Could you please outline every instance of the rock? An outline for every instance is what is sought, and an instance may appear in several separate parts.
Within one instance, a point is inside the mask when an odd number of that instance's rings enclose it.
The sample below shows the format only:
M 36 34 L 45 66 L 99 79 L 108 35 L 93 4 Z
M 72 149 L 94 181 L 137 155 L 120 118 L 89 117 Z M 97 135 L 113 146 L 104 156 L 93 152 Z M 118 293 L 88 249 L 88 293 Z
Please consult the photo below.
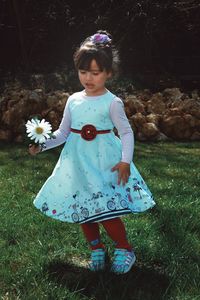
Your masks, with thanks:
M 58 101 L 57 97 L 55 96 L 57 95 L 49 95 L 46 102 L 47 102 L 48 109 L 49 108 L 53 109 L 56 108 Z
M 200 131 L 197 131 L 193 132 L 190 138 L 191 141 L 200 141 Z
M 150 100 L 146 102 L 147 107 L 147 111 L 150 115 L 150 113 L 159 114 L 163 114 L 165 110 L 166 107 L 164 102 L 163 101 L 163 97 L 161 93 L 158 93 L 154 94 Z
M 175 101 L 180 100 L 182 98 L 183 94 L 180 90 L 179 88 L 166 88 L 165 90 L 164 88 L 163 95 L 166 100 L 170 100 Z
M 41 115 L 42 118 L 46 118 L 47 114 L 48 115 L 52 109 L 51 108 L 47 108 L 47 109 L 42 110 Z
M 146 121 L 145 116 L 140 113 L 136 113 L 135 115 L 131 116 L 130 121 L 131 119 L 131 121 L 137 129 L 141 128 Z
M 161 142 L 165 141 L 169 141 L 171 139 L 164 134 L 165 133 L 159 132 L 159 133 L 154 139 L 154 141 Z
M 24 97 L 22 104 L 26 105 L 30 105 L 34 111 L 40 109 L 42 109 L 46 104 L 46 97 L 42 89 L 36 89 L 34 90 L 29 92 L 28 98 L 27 101 Z
M 33 74 L 30 79 L 31 83 L 31 85 L 34 89 L 39 88 L 40 88 L 44 89 L 45 87 L 44 79 L 44 75 L 40 74 Z
M 14 142 L 19 143 L 23 143 L 24 141 L 24 139 L 22 135 L 18 135 L 14 138 Z
M 149 123 L 154 123 L 158 128 L 159 123 L 161 119 L 161 115 L 152 113 L 146 116 L 146 121 Z
M 0 129 L 0 140 L 5 141 L 11 141 L 12 137 L 12 133 L 11 130 L 6 130 Z
M 183 118 L 181 116 L 177 115 L 173 116 L 174 115 L 170 116 L 165 117 L 165 115 L 162 120 L 162 126 L 166 125 L 166 130 L 168 125 L 169 129 L 170 127 L 175 126 L 181 125 L 181 127 L 184 126 L 184 122 L 185 123 Z
M 9 127 L 11 127 L 15 125 L 16 119 L 16 110 L 12 107 L 11 109 L 4 112 L 2 118 L 2 122 Z
M 129 120 L 129 122 L 131 126 L 134 133 L 135 135 L 138 131 L 138 129 L 132 120 Z
M 61 93 L 59 99 L 57 107 L 57 111 L 61 112 L 63 113 L 66 103 L 70 95 L 67 93 Z
M 3 111 L 7 110 L 7 101 L 6 97 L 2 97 L 4 98 L 0 99 L 0 112 L 5 112 Z
M 38 90 L 34 90 L 30 92 L 29 97 L 29 101 L 35 102 L 38 103 L 40 102 L 43 96 L 42 90 L 40 89 L 36 89 Z
M 137 139 L 141 141 L 164 141 L 169 139 L 178 140 L 199 140 L 200 124 L 200 97 L 199 90 L 194 90 L 189 94 L 183 93 L 177 88 L 168 88 L 162 92 L 153 94 L 150 90 L 137 91 L 130 86 L 131 95 L 124 94 L 125 98 L 124 103 L 127 116 Z M 40 116 L 48 121 L 52 124 L 53 130 L 57 129 L 60 123 L 67 100 L 70 95 L 64 91 L 58 90 L 48 93 L 44 92 L 44 88 L 41 84 L 40 88 L 32 90 L 24 89 L 18 86 L 8 89 L 6 89 L 0 100 L 0 134 L 3 140 L 14 140 L 21 143 L 25 124 L 27 120 L 36 115 Z M 44 82 L 44 77 L 34 77 Z M 55 75 L 52 79 L 62 80 Z
M 137 94 L 137 98 L 140 100 L 145 102 L 151 99 L 152 95 L 152 92 L 148 89 L 143 89 L 145 90 L 141 91 Z
M 180 99 L 175 101 L 171 100 L 167 102 L 167 106 L 171 108 L 179 108 L 181 110 L 182 105 L 183 107 L 184 101 Z
M 168 111 L 168 115 L 170 116 L 183 115 L 183 113 L 181 109 L 176 107 L 174 108 L 170 108 Z
M 191 109 L 189 110 L 191 111 L 189 111 L 191 115 L 192 115 L 198 119 L 200 119 L 200 109 L 196 108 L 198 109 L 193 108 Z
M 169 137 L 171 137 L 174 139 L 179 139 L 177 140 L 185 139 L 187 134 L 188 138 L 190 136 L 190 132 L 189 131 L 190 127 L 188 123 L 186 122 L 185 121 L 183 117 L 177 115 L 175 116 L 168 116 L 163 118 L 161 122 L 161 131 L 166 135 Z
M 128 117 L 138 112 L 145 113 L 145 108 L 142 102 L 138 100 L 136 96 L 132 95 L 131 95 L 127 97 L 126 98 L 124 102 L 124 104 L 126 108 L 126 112 L 128 116 Z
M 191 92 L 191 97 L 195 100 L 199 101 L 200 99 L 200 95 L 198 90 L 196 89 Z
M 8 100 L 7 108 L 8 110 L 12 107 L 16 105 L 17 105 L 18 101 L 19 100 L 10 100 L 9 102 Z
M 188 113 L 200 119 L 200 102 L 197 101 L 193 99 L 188 99 L 184 101 L 183 101 L 181 105 L 179 107 L 184 113 Z
M 147 137 L 141 132 L 138 132 L 136 136 L 137 140 L 143 142 L 143 141 L 147 141 Z
M 190 139 L 191 136 L 193 132 L 194 131 L 190 128 L 189 128 L 185 130 L 180 133 L 180 139 L 186 140 Z
M 189 114 L 185 114 L 184 116 L 183 114 L 183 118 L 188 125 L 189 123 L 189 125 L 191 128 L 196 127 L 200 125 L 200 120 L 196 119 L 196 118 Z
M 56 91 L 52 96 L 52 94 L 47 97 L 47 104 L 48 108 L 50 108 L 58 111 L 63 112 L 64 108 L 68 98 L 69 98 L 69 94 L 68 93 Z
M 48 92 L 57 89 L 57 90 L 61 89 L 60 90 L 64 89 L 66 84 L 67 80 L 66 76 L 64 77 L 60 74 L 56 72 L 52 73 L 50 73 L 45 76 L 44 78 L 45 90 Z
M 141 129 L 141 131 L 146 138 L 148 139 L 152 139 L 159 135 L 159 130 L 155 124 L 153 123 L 144 123 Z
M 126 116 L 128 117 L 126 118 L 130 118 L 132 115 L 132 113 L 129 107 L 125 106 L 124 108 Z
M 135 112 L 132 111 L 132 115 L 134 113 L 140 112 L 139 113 L 145 114 L 145 105 L 144 107 L 143 103 L 136 99 L 134 102 L 134 108 Z
M 58 114 L 59 113 L 57 113 L 54 111 L 50 111 L 47 116 L 47 121 L 49 121 L 52 126 L 53 130 L 56 130 L 59 126 L 61 119 Z

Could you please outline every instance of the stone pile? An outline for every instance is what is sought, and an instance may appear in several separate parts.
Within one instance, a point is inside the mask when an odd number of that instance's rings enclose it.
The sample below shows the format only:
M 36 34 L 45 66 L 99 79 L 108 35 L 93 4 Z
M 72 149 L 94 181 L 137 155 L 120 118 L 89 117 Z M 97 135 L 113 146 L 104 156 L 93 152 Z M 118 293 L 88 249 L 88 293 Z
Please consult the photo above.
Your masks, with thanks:
M 190 95 L 183 93 L 177 88 L 168 88 L 161 92 L 153 93 L 148 90 L 138 91 L 124 97 L 124 103 L 127 116 L 134 131 L 136 139 L 140 141 L 163 141 L 167 140 L 184 141 L 196 141 L 200 140 L 200 96 L 197 90 L 193 91 Z M 63 112 L 69 93 L 62 91 L 58 91 L 46 93 L 41 89 L 30 90 L 22 89 L 16 90 L 7 90 L 2 97 L 0 101 L 0 140 L 8 141 L 23 142 L 25 134 L 25 123 L 33 116 L 37 115 L 44 118 L 52 124 L 53 130 L 57 129 L 61 120 Z
M 1 99 L 0 104 L 0 140 L 20 142 L 23 142 L 25 137 L 25 123 L 29 120 L 34 116 L 38 116 L 40 118 L 44 118 L 51 123 L 53 130 L 56 130 L 58 127 L 63 114 L 64 107 L 69 96 L 69 94 L 65 92 L 61 91 L 57 91 L 47 94 L 44 93 L 42 89 L 28 90 L 20 89 L 22 90 L 11 90 L 6 92 L 5 96 Z
M 167 88 L 162 93 L 160 92 L 153 94 L 148 90 L 146 90 L 139 92 L 135 95 L 129 95 L 124 101 L 126 113 L 133 128 L 136 138 L 141 141 L 160 141 L 164 140 L 187 141 L 191 141 L 200 140 L 200 98 L 198 91 L 194 91 L 190 96 L 181 92 L 178 88 Z

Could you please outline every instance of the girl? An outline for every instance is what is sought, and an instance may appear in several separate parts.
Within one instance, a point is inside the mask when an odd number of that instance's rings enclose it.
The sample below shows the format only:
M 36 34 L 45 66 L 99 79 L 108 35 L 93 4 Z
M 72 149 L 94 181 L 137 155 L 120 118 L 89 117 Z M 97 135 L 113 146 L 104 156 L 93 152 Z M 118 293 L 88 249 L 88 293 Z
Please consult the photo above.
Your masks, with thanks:
M 64 112 L 63 117 L 58 130 L 54 132 L 55 138 L 46 141 L 45 146 L 41 147 L 30 145 L 29 152 L 33 155 L 65 143 L 59 159 L 52 174 L 46 181 L 34 201 L 34 205 L 46 215 L 59 220 L 69 222 L 81 224 L 83 232 L 91 248 L 91 260 L 89 266 L 92 271 L 99 271 L 105 269 L 105 248 L 100 238 L 99 224 L 101 224 L 115 244 L 115 248 L 111 271 L 120 274 L 128 272 L 134 264 L 136 258 L 132 248 L 127 239 L 124 224 L 119 217 L 131 213 L 136 213 L 145 211 L 155 205 L 152 195 L 132 161 L 134 140 L 132 130 L 124 111 L 123 102 L 105 87 L 106 81 L 112 76 L 113 66 L 117 59 L 117 53 L 112 44 L 111 36 L 106 31 L 98 31 L 97 33 L 87 38 L 81 45 L 74 55 L 74 61 L 78 74 L 80 82 L 84 88 L 81 92 L 75 93 L 69 97 Z M 114 126 L 118 131 L 120 139 L 113 132 Z

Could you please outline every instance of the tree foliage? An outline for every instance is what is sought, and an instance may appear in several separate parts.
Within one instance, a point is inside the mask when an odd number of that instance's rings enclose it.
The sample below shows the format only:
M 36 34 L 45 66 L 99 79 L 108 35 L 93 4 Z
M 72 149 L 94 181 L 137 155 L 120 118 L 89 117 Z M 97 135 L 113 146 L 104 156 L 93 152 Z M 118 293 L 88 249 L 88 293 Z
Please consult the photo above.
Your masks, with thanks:
M 106 29 L 113 35 L 113 39 L 121 54 L 122 69 L 129 74 L 151 70 L 158 72 L 168 71 L 173 73 L 183 72 L 185 67 L 189 73 L 191 72 L 197 74 L 200 69 L 196 67 L 200 61 L 199 51 L 200 37 L 200 5 L 199 0 L 140 0 L 136 1 L 128 0 L 104 0 L 100 1 L 94 0 L 77 1 L 51 0 L 36 1 L 30 0 L 1 0 L 0 15 L 1 63 L 2 69 L 15 69 L 20 68 L 32 71 L 52 69 L 64 65 L 72 67 L 72 56 L 74 51 L 83 39 L 99 29 Z

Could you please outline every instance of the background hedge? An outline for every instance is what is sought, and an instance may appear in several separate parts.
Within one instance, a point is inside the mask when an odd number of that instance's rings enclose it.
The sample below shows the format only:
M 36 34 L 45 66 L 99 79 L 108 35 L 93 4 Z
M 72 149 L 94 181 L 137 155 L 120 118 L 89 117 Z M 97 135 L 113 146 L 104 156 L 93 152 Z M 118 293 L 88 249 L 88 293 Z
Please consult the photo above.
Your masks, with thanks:
M 0 53 L 0 76 L 8 71 L 15 72 L 22 70 L 28 72 L 50 72 L 60 68 L 73 68 L 72 55 L 75 49 L 85 37 L 92 34 L 99 29 L 106 29 L 112 34 L 121 54 L 121 71 L 126 76 L 150 79 L 154 76 L 170 75 L 185 81 L 195 82 L 200 81 L 200 17 L 200 0 L 180 0 L 176 1 L 166 0 L 117 0 L 87 0 L 83 1 L 47 0 L 40 1 L 26 0 L 0 0 L 0 38 L 1 42 Z

